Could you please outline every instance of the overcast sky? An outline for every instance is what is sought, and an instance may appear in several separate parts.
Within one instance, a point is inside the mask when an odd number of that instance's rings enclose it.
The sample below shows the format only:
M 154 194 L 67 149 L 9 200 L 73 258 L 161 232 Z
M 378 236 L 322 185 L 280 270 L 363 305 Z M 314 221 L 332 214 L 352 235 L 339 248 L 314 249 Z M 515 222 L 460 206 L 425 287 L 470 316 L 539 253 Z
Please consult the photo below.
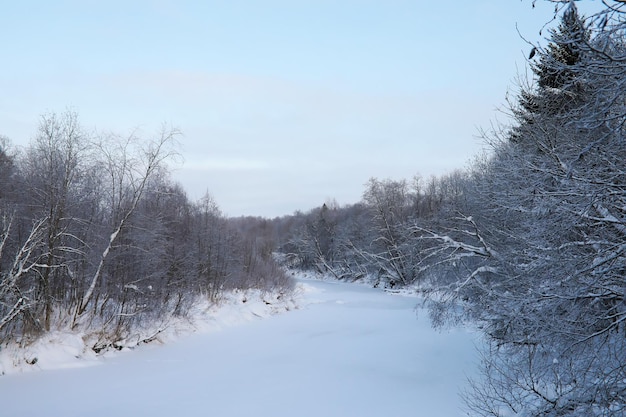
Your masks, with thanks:
M 552 6 L 540 0 L 533 9 L 531 0 L 445 1 L 356 0 L 106 1 L 85 0 L 4 2 L 0 11 L 0 135 L 8 136 L 15 145 L 25 146 L 35 133 L 40 114 L 74 109 L 86 129 L 126 134 L 137 128 L 148 138 L 165 122 L 181 129 L 184 164 L 174 167 L 174 176 L 195 200 L 208 190 L 226 214 L 273 216 L 308 210 L 333 197 L 341 204 L 358 202 L 369 177 L 398 179 L 442 174 L 464 166 L 483 146 L 477 135 L 480 128 L 488 128 L 496 119 L 507 120 L 497 109 L 502 107 L 519 74 L 524 74 L 529 47 L 518 32 L 531 41 L 540 41 L 539 29 L 552 17 Z

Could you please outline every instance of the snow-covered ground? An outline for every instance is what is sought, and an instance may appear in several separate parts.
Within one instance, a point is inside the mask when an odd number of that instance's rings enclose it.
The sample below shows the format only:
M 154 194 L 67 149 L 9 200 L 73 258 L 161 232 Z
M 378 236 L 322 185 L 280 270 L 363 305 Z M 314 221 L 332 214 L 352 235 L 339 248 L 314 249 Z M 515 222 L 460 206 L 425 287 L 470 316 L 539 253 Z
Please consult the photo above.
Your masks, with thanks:
M 415 314 L 416 298 L 389 294 L 359 285 L 320 281 L 301 281 L 301 308 L 263 320 L 235 320 L 240 325 L 223 327 L 220 331 L 201 331 L 173 343 L 153 344 L 125 353 L 90 361 L 98 366 L 65 368 L 0 376 L 0 416 L 108 416 L 249 416 L 330 417 L 405 416 L 464 416 L 459 393 L 476 367 L 475 334 L 460 329 L 441 332 L 432 330 L 425 314 Z M 239 313 L 232 311 L 223 317 L 224 324 Z
M 159 344 L 170 343 L 197 332 L 205 333 L 260 319 L 297 308 L 297 304 L 301 291 L 297 291 L 291 296 L 284 296 L 280 294 L 264 293 L 258 290 L 228 292 L 222 295 L 221 302 L 217 305 L 202 297 L 198 298 L 184 317 L 164 317 L 161 322 L 151 323 L 146 327 L 133 329 L 132 335 L 126 339 L 115 341 L 115 346 L 124 352 L 145 346 L 146 340 Z M 89 333 L 79 330 L 56 330 L 48 333 L 23 348 L 16 343 L 0 346 L 0 375 L 58 369 L 93 366 L 102 363 L 105 359 L 121 354 L 112 346 L 97 355 L 91 347 L 101 345 L 100 336 L 95 325 L 93 330 Z

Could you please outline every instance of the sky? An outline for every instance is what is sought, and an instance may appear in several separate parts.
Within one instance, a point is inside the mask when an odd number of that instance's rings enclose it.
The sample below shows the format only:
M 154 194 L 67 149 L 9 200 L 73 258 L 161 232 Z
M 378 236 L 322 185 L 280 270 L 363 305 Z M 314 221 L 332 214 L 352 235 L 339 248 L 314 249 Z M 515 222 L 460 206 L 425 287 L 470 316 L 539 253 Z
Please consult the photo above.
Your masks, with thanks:
M 427 178 L 467 167 L 470 160 L 485 147 L 479 132 L 506 120 L 503 110 L 508 91 L 515 92 L 519 77 L 526 77 L 526 58 L 531 48 L 527 41 L 541 42 L 540 30 L 552 17 L 553 6 L 544 1 L 516 0 L 454 1 L 354 0 L 177 1 L 169 0 L 105 1 L 86 0 L 24 1 L 4 3 L 0 11 L 0 133 L 18 147 L 27 146 L 35 133 L 42 113 L 76 111 L 83 127 L 92 132 L 115 132 L 122 135 L 137 131 L 149 139 L 165 124 L 180 129 L 181 162 L 171 164 L 172 178 L 181 183 L 193 201 L 208 192 L 227 216 L 249 215 L 271 217 L 312 209 L 333 198 L 341 205 L 359 202 L 368 178 L 410 179 L 417 174 Z

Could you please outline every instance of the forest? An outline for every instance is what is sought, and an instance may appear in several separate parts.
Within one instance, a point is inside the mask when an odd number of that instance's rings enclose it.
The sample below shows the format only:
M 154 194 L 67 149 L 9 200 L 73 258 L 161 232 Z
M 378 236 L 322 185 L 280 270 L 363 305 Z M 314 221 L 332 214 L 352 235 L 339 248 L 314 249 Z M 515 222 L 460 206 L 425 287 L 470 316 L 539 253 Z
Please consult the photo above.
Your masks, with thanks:
M 209 194 L 196 202 L 189 201 L 182 187 L 170 179 L 167 162 L 176 158 L 177 130 L 165 127 L 152 138 L 108 134 L 94 137 L 81 127 L 76 112 L 42 115 L 36 137 L 25 150 L 11 155 L 6 138 L 0 158 L 0 302 L 0 343 L 15 341 L 25 345 L 43 333 L 55 329 L 83 330 L 95 335 L 92 349 L 97 352 L 110 348 L 122 349 L 120 342 L 134 336 L 138 344 L 151 336 L 143 333 L 145 324 L 161 321 L 172 315 L 183 316 L 199 296 L 217 303 L 225 291 L 253 288 L 278 293 L 291 291 L 292 282 L 273 260 L 271 242 L 263 242 L 245 222 L 227 220 Z
M 279 221 L 287 229 L 279 243 L 286 262 L 292 267 L 317 270 L 343 280 L 367 279 L 372 285 L 390 288 L 413 286 L 424 295 L 434 326 L 466 324 L 479 327 L 487 343 L 482 355 L 482 374 L 464 396 L 475 416 L 623 416 L 626 410 L 626 144 L 624 123 L 626 114 L 626 49 L 622 5 L 607 6 L 593 16 L 581 16 L 574 2 L 555 2 L 556 27 L 550 29 L 548 45 L 532 47 L 529 59 L 533 74 L 508 101 L 509 122 L 482 133 L 490 150 L 476 157 L 469 168 L 436 178 L 397 180 L 372 178 L 365 186 L 360 203 L 341 207 L 331 201 L 314 210 Z
M 42 115 L 35 138 L 26 150 L 13 151 L 7 138 L 0 147 L 0 344 L 15 340 L 25 343 L 54 328 L 87 329 L 99 335 L 93 350 L 117 348 L 116 342 L 138 332 L 147 323 L 171 315 L 183 315 L 199 296 L 218 302 L 224 291 L 253 288 L 284 294 L 293 288 L 288 269 L 312 270 L 345 281 L 365 281 L 378 288 L 413 288 L 422 295 L 435 327 L 465 325 L 478 327 L 486 342 L 482 354 L 482 373 L 464 397 L 473 414 L 484 416 L 617 416 L 626 414 L 626 117 L 626 24 L 622 1 L 604 2 L 598 12 L 584 17 L 573 1 L 554 1 L 556 25 L 548 30 L 547 45 L 530 45 L 529 65 L 533 75 L 509 96 L 507 121 L 482 132 L 489 149 L 474 158 L 468 168 L 433 178 L 389 179 L 371 178 L 365 185 L 360 202 L 342 206 L 331 200 L 316 209 L 273 219 L 252 217 L 226 218 L 209 194 L 194 203 L 168 173 L 168 162 L 176 158 L 177 130 L 165 126 L 151 138 L 88 134 L 72 111 Z

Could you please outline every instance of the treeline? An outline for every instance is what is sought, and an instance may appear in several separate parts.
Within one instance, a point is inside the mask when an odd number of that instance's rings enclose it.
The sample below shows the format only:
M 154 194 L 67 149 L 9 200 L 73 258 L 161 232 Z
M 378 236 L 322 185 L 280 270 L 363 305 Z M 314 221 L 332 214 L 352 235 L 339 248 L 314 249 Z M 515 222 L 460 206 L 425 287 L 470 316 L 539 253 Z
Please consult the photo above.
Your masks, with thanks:
M 335 201 L 328 201 L 321 206 L 308 212 L 274 220 L 277 225 L 279 250 L 284 256 L 284 260 L 290 267 L 317 271 L 344 280 L 367 279 L 374 285 L 389 288 L 414 284 L 420 278 L 423 266 L 422 259 L 426 248 L 434 246 L 434 242 L 421 241 L 417 223 L 433 224 L 443 217 L 447 210 L 462 198 L 466 180 L 461 171 L 445 176 L 433 177 L 426 181 L 417 176 L 410 181 L 372 178 L 367 184 L 361 202 L 341 207 Z
M 279 222 L 294 225 L 280 242 L 292 265 L 331 273 L 342 279 L 369 278 L 376 286 L 416 285 L 428 298 L 432 318 L 437 326 L 465 320 L 477 324 L 486 338 L 482 377 L 475 381 L 466 401 L 476 416 L 622 416 L 626 414 L 626 52 L 622 2 L 606 2 L 603 11 L 587 18 L 580 16 L 574 2 L 555 2 L 560 15 L 559 25 L 551 31 L 548 45 L 532 49 L 530 65 L 535 76 L 510 103 L 511 123 L 484 134 L 492 149 L 487 155 L 477 158 L 468 170 L 428 181 L 371 180 L 366 186 L 361 203 L 341 208 L 332 204 Z
M 9 341 L 28 342 L 43 332 L 58 329 L 75 329 L 99 335 L 92 349 L 100 350 L 172 315 L 184 315 L 197 297 L 205 297 L 216 303 L 227 290 L 255 288 L 265 291 L 289 291 L 293 284 L 273 260 L 271 246 L 259 244 L 259 235 L 245 226 L 251 219 L 230 220 L 224 217 L 216 204 L 208 194 L 197 202 L 191 202 L 181 187 L 170 179 L 166 164 L 176 157 L 175 146 L 178 131 L 164 128 L 153 138 L 90 134 L 81 127 L 76 114 L 69 111 L 62 114 L 47 114 L 42 117 L 36 134 L 29 147 L 16 151 L 5 138 L 0 149 L 0 345 Z

